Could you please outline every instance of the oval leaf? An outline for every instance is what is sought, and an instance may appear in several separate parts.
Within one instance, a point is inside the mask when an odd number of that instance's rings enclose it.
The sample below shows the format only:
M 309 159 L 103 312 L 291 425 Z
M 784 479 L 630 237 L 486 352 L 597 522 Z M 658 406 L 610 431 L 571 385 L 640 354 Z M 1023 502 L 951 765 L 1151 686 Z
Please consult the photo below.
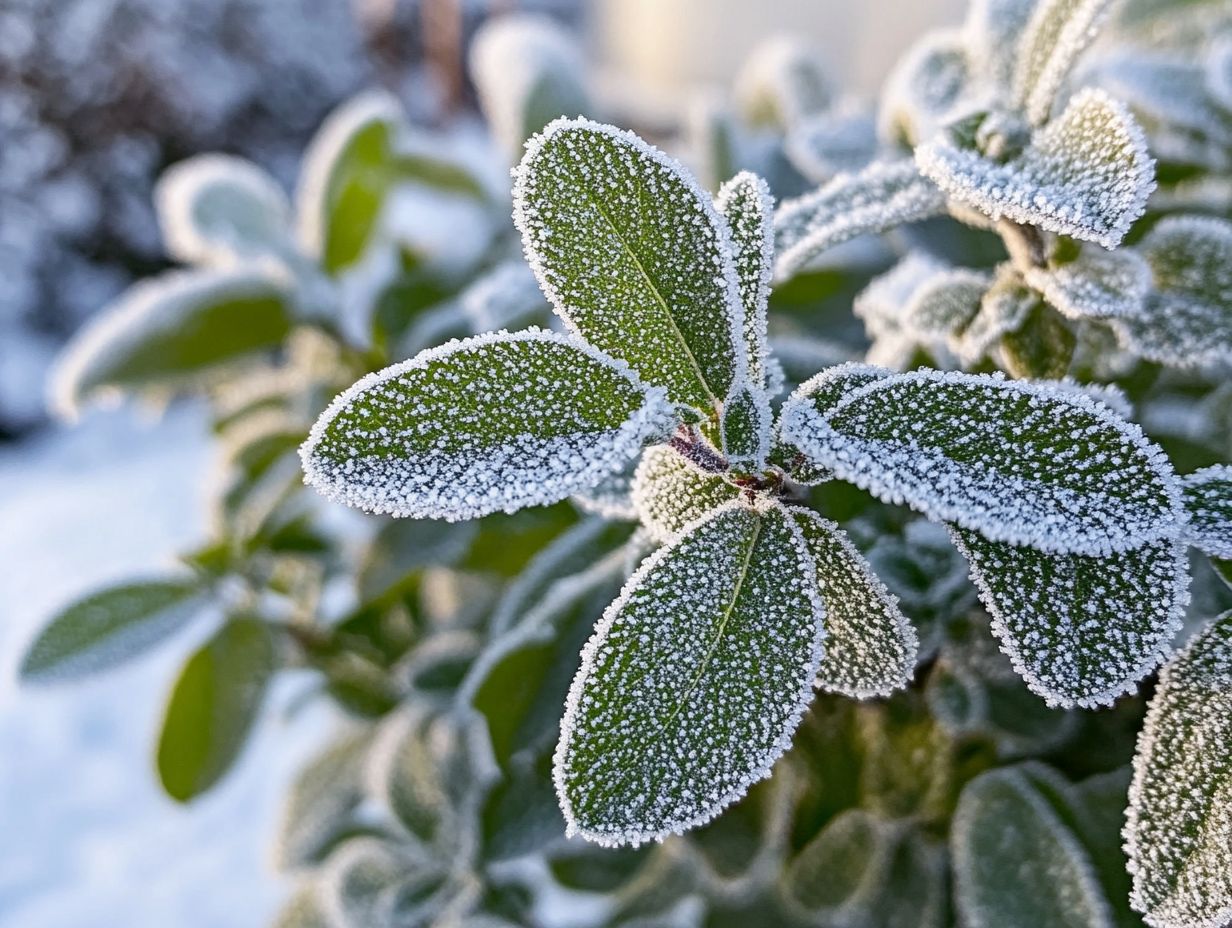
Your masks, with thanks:
M 661 445 L 646 449 L 635 474 L 632 498 L 643 526 L 655 542 L 664 543 L 674 540 L 683 528 L 739 495 L 739 489 L 717 474 L 703 471 L 669 446 Z
M 911 683 L 919 645 L 915 631 L 899 609 L 897 601 L 839 526 L 808 510 L 793 507 L 792 514 L 803 535 L 815 565 L 821 597 L 825 607 L 827 636 L 826 653 L 816 683 L 823 689 L 860 699 L 886 695 Z
M 1180 494 L 1167 457 L 1136 426 L 1121 419 L 1102 404 L 1074 391 L 983 375 L 919 371 L 874 381 L 855 392 L 824 416 L 812 403 L 790 401 L 781 415 L 782 437 L 817 466 L 825 467 L 888 502 L 906 503 L 934 519 L 955 522 L 992 540 L 1031 545 L 1046 551 L 1101 555 L 1176 535 Z
M 645 387 L 626 367 L 569 337 L 533 329 L 454 341 L 362 379 L 334 400 L 317 422 L 301 451 L 307 481 L 331 498 L 370 512 L 453 521 L 554 502 L 615 472 L 671 424 L 662 390 Z
M 1112 6 L 1112 0 L 1040 0 L 1027 21 L 1017 49 L 1014 89 L 1017 101 L 1031 122 L 1037 124 L 1045 122 L 1050 114 L 1057 94 L 1078 56 L 1094 38 Z
M 1183 545 L 1167 539 L 1148 543 L 1133 550 L 1097 557 L 1075 554 L 1046 554 L 1031 548 L 989 541 L 976 532 L 954 528 L 955 543 L 971 564 L 971 575 L 993 620 L 993 629 L 1017 671 L 1031 689 L 1051 705 L 1092 707 L 1111 704 L 1118 696 L 1128 693 L 1165 659 L 1188 600 L 1188 563 Z
M 230 767 L 242 749 L 257 716 L 268 680 L 275 669 L 275 649 L 267 626 L 254 618 L 238 618 L 228 621 L 213 638 L 191 656 L 183 668 L 171 694 L 162 725 L 157 754 L 159 777 L 168 796 L 185 803 L 210 788 Z
M 515 173 L 514 214 L 528 260 L 557 313 L 590 344 L 625 361 L 648 382 L 665 386 L 672 400 L 715 416 L 732 385 L 745 376 L 744 313 L 728 230 L 707 195 L 679 164 L 631 133 L 585 120 L 557 120 L 531 142 Z
M 1212 557 L 1232 560 L 1232 465 L 1218 465 L 1200 470 L 1181 479 L 1182 495 L 1190 518 L 1185 533 L 1189 541 Z
M 741 301 L 744 308 L 744 334 L 748 364 L 748 377 L 752 383 L 762 388 L 767 387 L 767 308 L 773 264 L 773 228 L 774 202 L 766 182 L 748 171 L 735 175 L 720 188 L 715 205 L 719 213 L 727 222 L 731 238 Z
M 1124 835 L 1133 882 L 1131 902 L 1149 924 L 1163 928 L 1213 928 L 1225 925 L 1232 916 L 1232 796 L 1230 792 L 1232 765 L 1232 613 L 1225 613 L 1198 635 L 1163 669 L 1139 739 Z
M 582 654 L 582 664 L 569 693 L 553 775 L 570 832 L 602 844 L 634 844 L 678 833 L 708 821 L 765 775 L 788 745 L 811 695 L 812 683 L 822 656 L 823 616 L 807 551 L 792 518 L 774 503 L 757 511 L 735 501 L 687 528 L 678 541 L 648 557 L 607 611 Z
M 22 659 L 20 677 L 27 682 L 47 682 L 82 676 L 109 668 L 139 656 L 177 631 L 202 604 L 202 589 L 192 580 L 152 580 L 122 584 L 97 592 L 75 602 L 55 616 L 30 645 Z
M 1114 928 L 1112 914 L 1089 856 L 1043 795 L 1019 768 L 1005 768 L 984 773 L 964 788 L 951 827 L 951 844 L 955 877 L 955 898 L 962 923 L 970 928 Z

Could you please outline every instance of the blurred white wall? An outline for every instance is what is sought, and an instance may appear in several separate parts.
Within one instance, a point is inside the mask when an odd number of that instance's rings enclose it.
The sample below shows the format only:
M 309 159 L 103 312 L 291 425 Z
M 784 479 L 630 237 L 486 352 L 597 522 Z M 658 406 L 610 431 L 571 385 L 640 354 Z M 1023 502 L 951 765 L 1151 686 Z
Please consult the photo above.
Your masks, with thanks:
M 763 39 L 781 32 L 812 40 L 824 56 L 830 75 L 841 88 L 871 99 L 898 56 L 923 32 L 934 27 L 960 24 L 967 0 L 595 0 L 591 20 L 591 39 L 609 85 L 621 87 L 623 92 L 646 96 L 646 104 L 671 106 L 698 86 L 727 86 L 751 49 Z

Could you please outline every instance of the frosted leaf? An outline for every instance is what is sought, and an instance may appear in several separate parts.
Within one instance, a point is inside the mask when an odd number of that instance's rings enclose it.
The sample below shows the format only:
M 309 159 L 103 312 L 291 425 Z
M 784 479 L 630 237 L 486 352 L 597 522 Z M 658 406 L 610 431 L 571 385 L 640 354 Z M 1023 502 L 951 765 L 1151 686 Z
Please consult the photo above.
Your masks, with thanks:
M 566 336 L 532 329 L 517 333 L 498 333 L 448 343 L 364 378 L 336 398 L 318 420 L 301 450 L 306 481 L 330 498 L 371 512 L 452 521 L 554 502 L 595 484 L 618 469 L 671 426 L 663 390 L 645 387 L 625 366 Z
M 1069 378 L 1057 380 L 1040 381 L 1057 390 L 1069 391 L 1089 398 L 1104 405 L 1116 415 L 1124 419 L 1131 419 L 1133 415 L 1133 404 L 1122 388 L 1114 384 L 1082 383 Z
M 126 583 L 93 593 L 75 602 L 57 614 L 28 646 L 19 670 L 23 682 L 53 682 L 95 673 L 137 657 L 179 630 L 203 604 L 201 586 L 189 580 L 164 579 Z
M 1068 318 L 1078 321 L 1135 315 L 1140 312 L 1151 285 L 1150 267 L 1138 253 L 1130 249 L 1110 251 L 1088 244 L 1074 260 L 1044 268 L 1030 267 L 1025 274 L 1025 282 L 1041 293 L 1050 304 Z
M 885 695 L 910 684 L 916 661 L 918 646 L 916 632 L 898 607 L 897 597 L 890 593 L 840 527 L 803 508 L 790 509 L 801 531 L 813 560 L 826 616 L 826 652 L 816 682 L 821 689 L 860 699 Z
M 1017 271 L 1007 264 L 998 268 L 993 282 L 982 298 L 978 312 L 962 332 L 956 335 L 951 346 L 965 366 L 971 367 L 995 352 L 1002 339 L 1021 328 L 1040 303 L 1040 296 L 1025 284 Z
M 1225 613 L 1199 634 L 1163 670 L 1138 741 L 1124 835 L 1133 885 L 1131 904 L 1156 928 L 1219 928 L 1232 918 L 1232 801 L 1229 791 L 1232 756 L 1227 747 L 1232 743 L 1232 613 Z
M 1026 24 L 1019 43 L 1013 82 L 1015 98 L 1033 124 L 1042 124 L 1048 120 L 1058 92 L 1078 57 L 1092 41 L 1105 20 L 1112 5 L 1111 0 L 1039 0 Z
M 815 183 L 823 183 L 842 173 L 856 172 L 875 160 L 880 149 L 875 120 L 868 112 L 858 109 L 845 109 L 816 115 L 793 126 L 784 139 L 784 151 L 794 167 L 804 176 Z
M 775 216 L 776 259 L 775 276 L 781 280 L 789 278 L 820 253 L 862 235 L 882 232 L 894 227 L 944 213 L 945 198 L 935 185 L 921 175 L 910 158 L 897 161 L 876 162 L 858 173 L 840 175 L 814 192 L 782 202 Z
M 952 521 L 994 540 L 1034 546 L 1046 551 L 1101 555 L 1176 535 L 1179 493 L 1167 456 L 1144 436 L 1140 428 L 1117 417 L 1107 407 L 1070 391 L 993 376 L 923 370 L 877 380 L 854 392 L 826 414 L 810 403 L 789 401 L 780 416 L 782 438 L 803 453 L 814 466 L 828 468 L 886 502 L 908 504 L 935 520 Z
M 755 472 L 764 468 L 770 445 L 772 414 L 768 398 L 764 390 L 746 385 L 737 385 L 724 404 L 721 422 L 722 449 L 729 463 L 734 469 Z
M 1021 767 L 1007 767 L 984 773 L 967 784 L 960 797 L 951 826 L 950 840 L 955 882 L 955 902 L 963 925 L 973 928 L 1114 928 L 1113 915 L 1089 855 L 1074 834 Z
M 965 36 L 959 30 L 943 29 L 928 32 L 912 45 L 888 76 L 882 93 L 877 123 L 878 133 L 884 143 L 912 147 L 927 141 L 965 105 L 972 67 Z
M 351 838 L 334 850 L 321 869 L 315 885 L 326 924 L 333 928 L 392 928 L 397 924 L 393 911 L 399 895 L 412 885 L 420 898 L 429 896 L 434 883 L 443 880 L 443 874 L 409 846 L 366 834 Z
M 631 133 L 583 120 L 557 120 L 531 141 L 514 175 L 514 218 L 529 262 L 552 306 L 573 330 L 599 349 L 624 360 L 648 382 L 666 387 L 671 400 L 715 415 L 732 384 L 745 376 L 744 313 L 728 229 L 707 195 L 679 164 Z
M 596 485 L 573 494 L 572 501 L 581 511 L 598 515 L 606 519 L 619 520 L 637 520 L 639 516 L 631 497 L 634 474 L 639 460 L 635 458 L 627 462 L 625 466 L 604 478 Z
M 57 361 L 50 378 L 49 402 L 56 413 L 71 419 L 91 397 L 125 391 L 181 386 L 234 361 L 281 345 L 293 325 L 288 285 L 257 268 L 238 268 L 227 270 L 172 271 L 136 283 L 91 319 L 70 342 Z
M 1114 328 L 1122 344 L 1137 355 L 1166 364 L 1186 366 L 1232 361 L 1232 222 L 1200 216 L 1176 216 L 1163 219 L 1145 238 L 1138 248 L 1152 270 L 1155 288 L 1139 315 L 1114 320 Z
M 952 197 L 996 220 L 1003 218 L 1115 248 L 1136 219 L 1143 214 L 1148 195 L 1155 189 L 1154 166 L 1141 131 L 1125 108 L 1099 90 L 1086 89 L 1073 96 L 1061 115 L 1033 133 L 1028 146 L 1017 156 L 1001 162 L 941 138 L 919 147 L 915 154 L 920 170 Z
M 1211 96 L 1232 118 L 1232 39 L 1225 35 L 1214 43 L 1207 55 L 1206 72 L 1206 85 Z
M 737 172 L 745 159 L 745 134 L 723 96 L 713 92 L 701 92 L 691 96 L 685 107 L 682 119 L 683 146 L 690 166 L 703 186 L 710 190 L 717 190 L 725 180 Z
M 383 719 L 368 754 L 364 772 L 366 791 L 370 799 L 375 799 L 388 819 L 406 834 L 427 846 L 438 845 L 443 851 L 455 837 L 459 824 L 443 781 L 440 759 L 440 745 L 433 743 L 433 716 L 420 705 L 410 705 Z
M 370 741 L 366 732 L 344 734 L 300 769 L 285 798 L 275 846 L 275 855 L 279 869 L 288 870 L 317 862 L 331 846 L 342 839 L 356 826 L 355 811 L 364 798 L 363 761 Z
M 665 543 L 675 540 L 682 529 L 737 496 L 739 489 L 717 474 L 703 471 L 669 446 L 662 445 L 648 448 L 643 455 L 634 479 L 632 498 L 644 528 L 657 543 Z
M 798 528 L 785 510 L 770 501 L 753 509 L 736 500 L 686 528 L 678 540 L 647 558 L 606 612 L 582 654 L 582 663 L 569 694 L 554 766 L 554 780 L 570 832 L 609 846 L 657 840 L 707 822 L 770 772 L 771 765 L 786 749 L 812 694 L 812 684 L 822 657 L 824 609 L 816 594 L 812 562 Z
M 773 456 L 776 463 L 786 471 L 795 482 L 813 486 L 832 478 L 834 474 L 827 468 L 818 466 L 808 460 L 808 456 L 792 445 L 789 438 L 785 441 L 782 429 L 785 419 L 798 414 L 789 412 L 796 407 L 807 407 L 821 417 L 828 416 L 832 409 L 853 393 L 873 382 L 893 375 L 893 371 L 877 366 L 853 362 L 846 362 L 822 371 L 800 385 L 784 403 L 778 419 Z
M 533 274 L 522 260 L 504 262 L 471 284 L 459 297 L 460 308 L 476 334 L 509 328 L 522 323 L 542 312 L 546 316 L 548 306 Z
M 735 94 L 744 119 L 752 125 L 785 129 L 810 116 L 828 109 L 833 98 L 831 82 L 819 65 L 820 53 L 807 42 L 788 35 L 778 35 L 761 42 L 748 57 L 735 82 Z
M 227 155 L 210 154 L 196 156 L 173 165 L 160 178 L 154 192 L 156 208 L 169 256 L 183 262 L 210 265 L 222 265 L 257 255 L 285 253 L 289 245 L 290 207 L 286 194 L 265 171 L 248 161 Z
M 1017 60 L 1018 44 L 1026 26 L 1038 4 L 1038 0 L 974 0 L 969 5 L 964 27 L 966 44 L 979 68 L 999 87 L 1008 88 L 1012 81 Z
M 767 378 L 767 308 L 773 264 L 773 227 L 774 203 L 766 182 L 750 172 L 740 172 L 720 188 L 715 204 L 718 212 L 728 223 L 735 262 L 740 298 L 744 308 L 743 332 L 746 347 L 749 380 L 763 388 Z
M 976 532 L 953 528 L 954 542 L 970 563 L 972 577 L 993 620 L 993 631 L 1028 687 L 1051 705 L 1093 707 L 1111 704 L 1116 698 L 1130 692 L 1165 659 L 1188 600 L 1188 561 L 1183 545 L 1168 539 L 1150 542 L 1131 550 L 1098 557 L 1078 554 L 1047 554 L 1028 547 L 988 541 Z
M 1210 556 L 1223 559 L 1232 559 L 1232 465 L 1215 465 L 1181 477 L 1182 496 L 1190 518 L 1185 531 L 1187 539 Z
M 497 142 L 511 159 L 516 159 L 526 141 L 557 117 L 582 115 L 591 109 L 585 70 L 580 51 L 572 37 L 549 18 L 536 15 L 512 14 L 486 20 L 477 30 L 469 51 L 469 69 L 485 117 Z

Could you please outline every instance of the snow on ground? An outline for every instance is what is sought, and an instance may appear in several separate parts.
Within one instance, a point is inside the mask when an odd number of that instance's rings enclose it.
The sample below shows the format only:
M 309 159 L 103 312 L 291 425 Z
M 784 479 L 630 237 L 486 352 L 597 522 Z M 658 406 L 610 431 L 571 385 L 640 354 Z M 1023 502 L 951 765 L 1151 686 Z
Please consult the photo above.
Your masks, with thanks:
M 17 448 L 0 451 L 0 711 L 0 923 L 8 928 L 246 928 L 267 925 L 289 885 L 273 871 L 268 851 L 286 782 L 330 726 L 324 705 L 287 717 L 288 689 L 276 691 L 253 740 L 233 775 L 193 806 L 179 807 L 159 793 L 153 768 L 153 745 L 165 695 L 190 647 L 211 630 L 205 618 L 151 655 L 88 682 L 32 689 L 17 687 L 14 671 L 27 642 L 53 611 L 91 588 L 168 565 L 172 553 L 198 542 L 206 525 L 202 487 L 209 463 L 206 427 L 198 411 L 185 407 L 154 424 L 128 411 L 93 415 L 75 429 L 50 433 Z

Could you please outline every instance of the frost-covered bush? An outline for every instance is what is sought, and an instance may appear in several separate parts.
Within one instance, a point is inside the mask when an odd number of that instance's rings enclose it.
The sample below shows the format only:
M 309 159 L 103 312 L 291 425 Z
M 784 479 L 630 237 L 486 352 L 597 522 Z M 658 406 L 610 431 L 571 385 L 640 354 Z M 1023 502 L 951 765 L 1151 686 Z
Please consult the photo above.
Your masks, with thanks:
M 502 193 L 379 96 L 363 96 L 332 116 L 311 146 L 293 205 L 262 172 L 229 158 L 195 159 L 166 175 L 157 198 L 168 245 L 190 268 L 136 286 L 68 349 L 54 381 L 56 406 L 71 413 L 96 396 L 197 391 L 209 396 L 223 451 L 215 537 L 170 574 L 101 591 L 59 614 L 26 655 L 26 677 L 43 680 L 110 665 L 204 613 L 218 630 L 188 661 L 169 701 L 157 756 L 168 794 L 188 801 L 216 782 L 242 748 L 271 675 L 304 669 L 348 719 L 289 796 L 277 856 L 304 879 L 281 926 L 527 925 L 1220 926 L 1232 918 L 1232 824 L 1225 787 L 1232 692 L 1232 393 L 1232 223 L 1220 201 L 1187 201 L 1162 177 L 1152 148 L 1174 125 L 1078 78 L 1109 72 L 1080 58 L 1111 11 L 1095 0 L 977 1 L 962 28 L 926 36 L 889 80 L 877 114 L 849 106 L 801 45 L 777 40 L 759 51 L 737 83 L 734 107 L 701 100 L 672 138 L 704 178 L 633 133 L 600 122 L 575 50 L 540 21 L 507 19 L 480 38 L 472 66 L 496 136 L 491 159 L 514 154 L 511 227 Z M 1193 59 L 1226 43 L 1215 4 L 1156 10 L 1143 3 L 1119 13 L 1114 33 L 1161 16 Z M 1216 190 L 1228 171 L 1212 159 L 1193 174 Z

